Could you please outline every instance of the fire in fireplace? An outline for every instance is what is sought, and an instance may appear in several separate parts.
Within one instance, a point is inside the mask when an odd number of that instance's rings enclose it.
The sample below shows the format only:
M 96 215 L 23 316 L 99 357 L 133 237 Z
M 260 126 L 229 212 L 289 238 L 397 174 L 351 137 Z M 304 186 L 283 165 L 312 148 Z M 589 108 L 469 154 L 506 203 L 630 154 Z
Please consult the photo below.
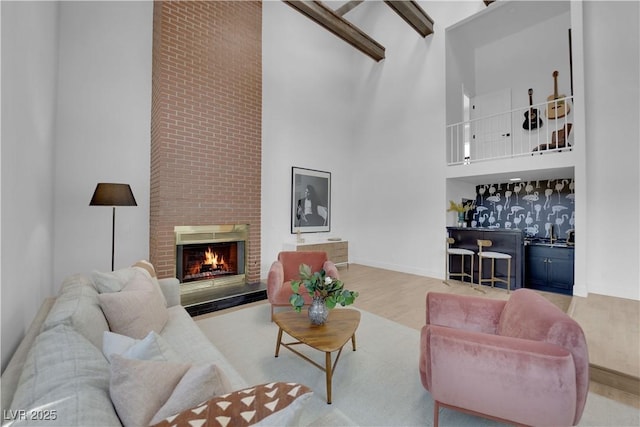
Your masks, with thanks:
M 242 262 L 239 263 L 238 260 L 242 261 L 244 250 L 244 241 L 233 241 L 235 242 L 179 245 L 177 249 L 177 278 L 183 283 L 194 281 L 235 275 L 244 274 L 244 266 Z
M 215 225 L 213 226 L 176 226 L 174 230 L 176 235 L 176 276 L 182 285 L 182 293 L 219 285 L 245 284 L 247 225 Z

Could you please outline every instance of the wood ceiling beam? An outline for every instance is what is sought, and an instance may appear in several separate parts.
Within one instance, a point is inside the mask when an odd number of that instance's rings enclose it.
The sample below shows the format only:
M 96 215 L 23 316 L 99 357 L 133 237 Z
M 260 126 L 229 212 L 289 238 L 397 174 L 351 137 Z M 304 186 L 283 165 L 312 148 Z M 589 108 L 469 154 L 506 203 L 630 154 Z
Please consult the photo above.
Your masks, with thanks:
M 385 0 L 385 3 L 389 6 L 399 15 L 423 37 L 426 37 L 434 32 L 433 28 L 434 22 L 429 16 L 415 1 L 395 0 Z
M 336 14 L 337 14 L 342 17 L 343 16 L 351 10 L 360 4 L 365 0 L 352 0 L 342 5 L 342 6 L 335 10 Z
M 377 61 L 384 59 L 385 55 L 385 48 L 361 30 L 340 16 L 334 11 L 326 6 L 320 1 L 304 1 L 300 0 L 290 1 L 282 1 L 328 30 L 348 43 Z

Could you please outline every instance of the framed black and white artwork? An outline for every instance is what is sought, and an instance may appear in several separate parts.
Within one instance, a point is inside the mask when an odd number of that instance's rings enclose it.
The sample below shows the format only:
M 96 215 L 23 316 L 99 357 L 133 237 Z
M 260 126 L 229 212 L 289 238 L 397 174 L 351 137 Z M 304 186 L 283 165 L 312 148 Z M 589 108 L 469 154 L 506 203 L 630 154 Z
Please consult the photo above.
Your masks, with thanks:
M 326 232 L 330 231 L 331 195 L 331 173 L 327 172 L 296 167 L 292 167 L 291 196 L 291 233 L 295 233 Z

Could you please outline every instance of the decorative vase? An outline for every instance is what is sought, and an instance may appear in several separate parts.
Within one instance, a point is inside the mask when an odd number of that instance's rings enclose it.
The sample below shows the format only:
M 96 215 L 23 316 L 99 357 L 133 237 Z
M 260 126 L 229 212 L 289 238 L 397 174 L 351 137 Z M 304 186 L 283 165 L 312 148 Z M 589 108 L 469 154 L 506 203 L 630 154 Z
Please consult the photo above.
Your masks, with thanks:
M 463 227 L 464 226 L 465 218 L 465 213 L 463 212 L 459 212 L 458 215 L 458 225 L 459 227 Z
M 329 313 L 329 310 L 326 305 L 324 298 L 316 296 L 312 298 L 312 302 L 309 308 L 308 313 L 309 319 L 312 325 L 322 325 L 325 323 Z

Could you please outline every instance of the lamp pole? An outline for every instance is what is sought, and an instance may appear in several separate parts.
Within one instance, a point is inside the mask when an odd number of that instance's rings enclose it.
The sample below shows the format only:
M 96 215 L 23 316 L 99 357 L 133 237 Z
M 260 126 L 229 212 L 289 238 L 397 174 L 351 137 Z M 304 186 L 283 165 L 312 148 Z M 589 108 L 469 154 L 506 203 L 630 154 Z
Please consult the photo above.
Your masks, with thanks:
M 113 272 L 114 270 L 114 263 L 115 243 L 115 210 L 116 210 L 115 206 L 113 206 L 112 211 L 112 241 L 111 268 Z

